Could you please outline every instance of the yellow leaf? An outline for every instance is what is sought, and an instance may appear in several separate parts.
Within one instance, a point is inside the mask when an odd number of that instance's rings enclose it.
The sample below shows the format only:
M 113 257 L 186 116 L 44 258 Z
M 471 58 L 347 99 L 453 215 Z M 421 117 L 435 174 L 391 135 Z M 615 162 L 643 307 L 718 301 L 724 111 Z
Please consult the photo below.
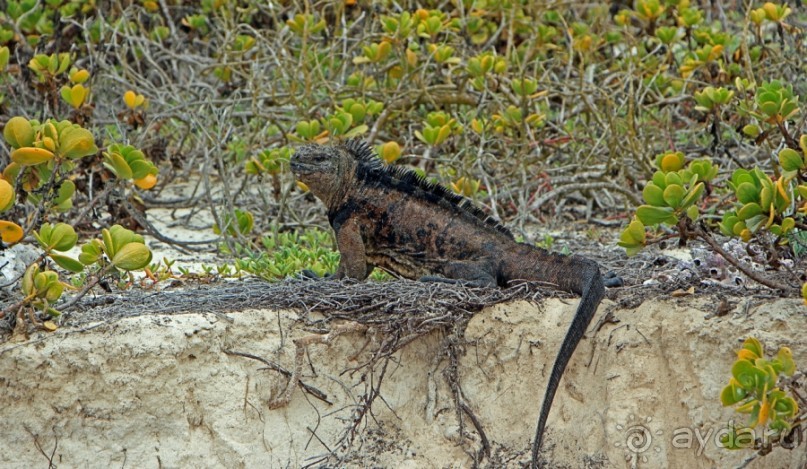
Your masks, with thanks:
M 770 412 L 770 404 L 766 399 L 761 403 L 757 424 L 760 425 L 765 425 L 768 419 Z
M 746 242 L 750 241 L 752 234 L 747 228 L 741 231 L 740 236 L 743 241 Z
M 401 149 L 398 143 L 393 141 L 391 141 L 384 144 L 381 149 L 381 156 L 384 161 L 389 164 L 397 160 L 401 155 Z
M 418 62 L 418 58 L 415 52 L 407 48 L 406 51 L 406 60 L 409 66 L 412 67 L 416 66 L 417 62 Z
M 123 99 L 126 106 L 133 110 L 136 106 L 136 95 L 134 91 L 130 90 L 129 90 L 124 93 Z
M 11 146 L 16 148 L 32 146 L 35 138 L 35 132 L 32 126 L 28 120 L 19 116 L 17 116 L 10 119 L 6 124 L 3 133 L 5 139 Z
M 46 149 L 50 151 L 55 152 L 56 150 L 56 144 L 54 140 L 50 137 L 44 136 L 46 137 L 42 137 L 42 142 Z
M 24 234 L 23 230 L 20 226 L 15 223 L 7 221 L 0 220 L 0 238 L 2 238 L 2 241 L 8 244 L 12 244 L 17 242 L 21 240 Z
M 88 94 L 89 90 L 81 84 L 75 84 L 71 89 L 71 93 L 70 93 L 72 100 L 70 104 L 76 109 L 80 108 L 84 102 Z
M 772 21 L 779 21 L 779 16 L 777 11 L 777 7 L 773 2 L 768 2 L 763 5 L 762 9 L 766 12 L 768 18 Z
M 437 137 L 435 141 L 435 145 L 437 145 L 441 143 L 447 139 L 450 136 L 451 130 L 450 126 L 447 124 L 443 126 L 442 126 L 439 131 Z
M 72 82 L 78 84 L 82 84 L 88 80 L 91 74 L 85 69 L 79 69 L 81 70 L 76 70 L 72 73 L 71 73 L 69 77 Z
M 790 199 L 784 187 L 785 182 L 784 180 L 784 176 L 780 176 L 776 183 L 776 187 L 779 193 L 788 205 L 790 203 Z
M 139 179 L 134 179 L 134 184 L 139 188 L 144 190 L 148 190 L 152 188 L 156 185 L 157 181 L 157 175 L 149 174 L 144 177 Z
M 13 205 L 15 198 L 15 194 L 12 185 L 7 181 L 3 179 L 0 179 L 0 212 L 4 211 L 8 209 Z
M 12 161 L 23 166 L 34 166 L 49 161 L 54 157 L 54 153 L 44 148 L 30 147 L 22 147 L 24 148 L 19 148 L 11 152 L 11 157 Z

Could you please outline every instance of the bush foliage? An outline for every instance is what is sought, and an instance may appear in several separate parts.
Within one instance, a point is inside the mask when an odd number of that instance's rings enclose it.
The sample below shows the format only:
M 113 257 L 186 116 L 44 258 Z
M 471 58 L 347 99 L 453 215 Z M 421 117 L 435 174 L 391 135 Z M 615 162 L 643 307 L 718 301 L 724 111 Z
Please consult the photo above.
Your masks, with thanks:
M 302 260 L 325 272 L 335 261 L 314 232 L 301 235 L 317 246 L 299 253 L 277 249 L 301 238 L 284 233 L 302 226 L 324 226 L 318 207 L 298 201 L 311 199 L 289 174 L 287 162 L 297 143 L 358 137 L 371 141 L 386 164 L 405 164 L 475 200 L 495 216 L 522 227 L 564 210 L 560 222 L 602 214 L 624 220 L 620 243 L 630 254 L 675 235 L 682 243 L 698 238 L 719 250 L 718 235 L 736 237 L 765 251 L 772 269 L 790 265 L 804 252 L 807 204 L 807 140 L 800 100 L 805 91 L 804 11 L 783 3 L 701 2 L 658 0 L 582 4 L 515 1 L 394 2 L 271 2 L 254 0 L 150 1 L 114 2 L 9 0 L 0 17 L 0 112 L 4 126 L 3 178 L 0 182 L 0 234 L 6 244 L 36 236 L 45 256 L 67 271 L 78 272 L 87 264 L 42 241 L 43 235 L 68 229 L 97 238 L 82 248 L 82 258 L 99 260 L 98 268 L 139 267 L 147 257 L 141 248 L 117 246 L 112 232 L 116 224 L 157 234 L 143 213 L 144 202 L 157 200 L 164 189 L 186 181 L 204 181 L 182 205 L 212 214 L 211 236 L 218 236 L 225 253 L 242 257 L 240 267 L 270 277 L 290 274 Z M 794 292 L 801 279 L 772 282 L 748 270 L 748 274 L 772 287 Z M 138 262 L 115 262 L 116 253 L 136 251 Z M 210 180 L 224 182 L 219 192 L 210 190 Z

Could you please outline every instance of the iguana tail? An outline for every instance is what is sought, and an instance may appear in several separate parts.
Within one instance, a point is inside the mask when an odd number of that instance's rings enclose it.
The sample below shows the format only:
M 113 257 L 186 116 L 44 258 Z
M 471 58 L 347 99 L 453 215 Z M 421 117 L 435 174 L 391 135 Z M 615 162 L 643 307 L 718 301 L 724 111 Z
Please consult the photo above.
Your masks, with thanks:
M 577 256 L 560 256 L 540 250 L 535 267 L 535 275 L 529 275 L 532 279 L 557 284 L 559 288 L 581 294 L 581 300 L 560 348 L 551 371 L 539 417 L 532 449 L 532 468 L 538 468 L 538 456 L 547 419 L 557 389 L 564 371 L 578 344 L 584 335 L 592 319 L 605 292 L 603 281 L 598 264 L 594 261 Z

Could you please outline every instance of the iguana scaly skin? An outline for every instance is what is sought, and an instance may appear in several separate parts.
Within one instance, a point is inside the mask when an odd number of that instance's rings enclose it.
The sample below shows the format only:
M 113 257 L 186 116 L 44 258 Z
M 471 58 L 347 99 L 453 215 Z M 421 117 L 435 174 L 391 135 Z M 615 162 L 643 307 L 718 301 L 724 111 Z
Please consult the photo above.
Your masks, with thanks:
M 291 159 L 291 169 L 326 206 L 330 223 L 335 233 L 341 259 L 334 277 L 365 279 L 375 266 L 411 279 L 444 279 L 468 282 L 477 285 L 504 286 L 515 279 L 545 282 L 581 295 L 581 300 L 552 368 L 539 418 L 532 450 L 532 464 L 536 465 L 546 420 L 561 377 L 577 345 L 583 336 L 604 294 L 604 286 L 597 262 L 577 256 L 561 256 L 529 245 L 516 242 L 508 230 L 466 200 L 442 186 L 429 183 L 412 171 L 399 166 L 384 166 L 368 144 L 356 140 L 334 145 L 306 145 L 297 149 Z

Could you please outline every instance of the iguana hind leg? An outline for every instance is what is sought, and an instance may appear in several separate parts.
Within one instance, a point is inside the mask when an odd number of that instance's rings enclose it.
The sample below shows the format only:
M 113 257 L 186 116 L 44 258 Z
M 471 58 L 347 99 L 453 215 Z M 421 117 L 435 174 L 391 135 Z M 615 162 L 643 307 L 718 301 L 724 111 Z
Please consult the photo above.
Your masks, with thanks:
M 496 278 L 491 274 L 483 263 L 475 262 L 449 262 L 441 269 L 444 276 L 430 275 L 424 276 L 419 279 L 422 281 L 430 281 L 448 283 L 462 283 L 466 285 L 477 287 L 496 287 L 497 283 Z

